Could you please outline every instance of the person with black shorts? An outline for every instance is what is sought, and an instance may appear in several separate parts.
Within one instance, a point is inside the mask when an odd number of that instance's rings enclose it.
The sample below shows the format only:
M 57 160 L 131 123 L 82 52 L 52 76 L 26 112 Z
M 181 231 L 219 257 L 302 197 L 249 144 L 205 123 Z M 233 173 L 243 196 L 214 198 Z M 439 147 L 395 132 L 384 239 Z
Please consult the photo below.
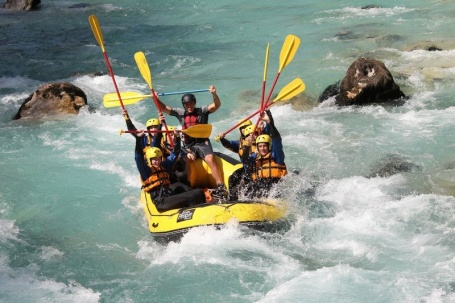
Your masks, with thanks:
M 221 101 L 216 93 L 216 89 L 213 85 L 208 88 L 213 97 L 213 103 L 197 108 L 196 105 L 196 97 L 192 94 L 186 94 L 182 96 L 181 101 L 184 108 L 171 108 L 158 99 L 161 109 L 165 113 L 177 118 L 182 126 L 183 129 L 199 124 L 207 124 L 209 114 L 214 113 L 221 105 Z M 213 176 L 217 184 L 216 190 L 212 192 L 212 195 L 219 196 L 226 199 L 228 194 L 220 169 L 217 167 L 214 156 L 212 147 L 209 138 L 195 138 L 185 135 L 183 139 L 184 145 L 184 149 L 187 153 L 186 160 L 193 161 L 198 157 L 203 158 L 210 168 Z

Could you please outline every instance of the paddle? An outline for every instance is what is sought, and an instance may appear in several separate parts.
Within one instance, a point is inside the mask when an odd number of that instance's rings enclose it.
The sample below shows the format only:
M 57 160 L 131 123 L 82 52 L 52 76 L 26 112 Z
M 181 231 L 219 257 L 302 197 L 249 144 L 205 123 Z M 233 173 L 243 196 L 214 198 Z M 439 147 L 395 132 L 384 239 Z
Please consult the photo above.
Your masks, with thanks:
M 264 98 L 266 83 L 267 72 L 268 64 L 268 60 L 270 44 L 269 43 L 267 44 L 266 53 L 264 67 L 264 71 L 263 78 L 261 94 L 261 108 L 265 107 L 264 106 L 264 102 L 265 102 Z
M 120 92 L 120 98 L 119 98 L 117 93 L 109 93 L 104 95 L 103 100 L 103 105 L 107 108 L 121 106 L 120 100 L 122 101 L 124 105 L 130 105 L 136 103 L 145 98 L 152 96 L 150 94 L 146 95 L 140 93 L 134 92 Z M 165 96 L 170 95 L 183 94 L 201 92 L 207 92 L 209 89 L 200 89 L 196 90 L 180 91 L 174 92 L 162 93 L 158 93 L 158 96 Z
M 264 67 L 264 71 L 262 84 L 261 95 L 261 103 L 260 108 L 261 110 L 264 106 L 264 102 L 265 102 L 264 98 L 266 83 L 267 72 L 268 64 L 268 60 L 270 44 L 268 42 L 266 49 L 266 53 Z M 260 118 L 259 118 L 255 126 L 255 130 L 256 129 L 258 124 L 259 124 Z
M 114 74 L 110 64 L 109 59 L 105 50 L 103 41 L 103 37 L 99 23 L 97 18 L 95 15 L 91 15 L 90 17 L 89 15 L 89 22 L 94 35 L 97 41 L 100 46 L 104 56 L 108 69 L 109 73 L 111 77 L 118 97 L 121 108 L 124 110 L 124 106 L 121 97 L 117 84 L 115 80 Z
M 210 124 L 198 124 L 183 130 L 176 130 L 185 134 L 194 138 L 207 138 L 211 135 L 212 129 L 212 125 Z M 174 131 L 166 130 L 134 130 L 127 130 L 125 131 L 121 129 L 120 132 L 120 136 L 124 133 L 138 133 L 142 132 L 147 133 L 165 133 L 163 132 L 170 133 Z
M 287 85 L 280 91 L 278 95 L 273 101 L 266 104 L 265 109 L 269 107 L 275 102 L 279 100 L 288 100 L 291 98 L 304 91 L 306 87 L 302 80 L 300 78 L 296 78 Z
M 269 101 L 274 89 L 283 68 L 289 64 L 292 60 L 300 44 L 300 39 L 296 36 L 292 35 L 288 35 L 285 39 L 280 53 L 279 68 L 277 74 L 270 90 L 267 98 L 265 101 L 261 100 L 260 117 L 261 117 L 266 108 L 264 107 Z M 259 117 L 255 125 L 255 131 L 259 123 L 260 119 Z
M 149 86 L 150 87 L 151 95 L 159 114 L 160 117 L 162 113 L 160 105 L 159 105 L 157 97 L 153 88 L 152 81 L 151 72 L 147 61 L 143 52 L 136 52 L 134 56 L 136 62 L 140 72 L 142 76 Z M 172 147 L 173 149 L 173 143 L 169 134 L 167 125 L 165 121 L 163 121 L 163 124 L 167 132 L 168 140 Z
M 279 101 L 287 100 L 297 95 L 305 90 L 305 84 L 300 78 L 296 78 L 285 86 L 279 93 L 277 97 L 272 101 L 266 103 L 264 107 L 264 111 L 276 102 Z M 249 116 L 245 118 L 240 121 L 235 125 L 223 133 L 223 137 L 241 124 L 247 120 L 260 113 L 261 109 L 256 111 Z M 215 141 L 219 141 L 220 136 L 215 137 Z
M 269 94 L 265 102 L 265 103 L 269 102 L 271 96 L 275 86 L 283 68 L 289 64 L 292 60 L 300 44 L 300 39 L 296 36 L 292 35 L 288 35 L 286 38 L 281 50 L 280 55 L 280 63 L 278 71 L 273 84 L 269 92 Z

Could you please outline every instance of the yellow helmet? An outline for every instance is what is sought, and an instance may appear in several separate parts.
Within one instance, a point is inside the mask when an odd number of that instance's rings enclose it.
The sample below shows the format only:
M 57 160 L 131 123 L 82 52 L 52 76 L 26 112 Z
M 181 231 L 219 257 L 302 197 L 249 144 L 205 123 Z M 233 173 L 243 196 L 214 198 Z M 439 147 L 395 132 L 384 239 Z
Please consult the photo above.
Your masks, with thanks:
M 163 156 L 162 152 L 159 148 L 155 147 L 151 147 L 147 149 L 145 155 L 147 162 L 149 166 L 152 166 L 151 159 L 158 157 L 162 157 Z
M 251 120 L 247 120 L 243 122 L 237 127 L 240 129 L 241 129 L 248 126 L 252 124 Z M 242 119 L 241 121 L 243 121 Z
M 249 125 L 245 128 L 243 132 L 245 137 L 249 135 L 254 131 L 255 127 L 255 125 L 251 125 L 253 124 Z
M 162 138 L 164 139 L 161 139 L 165 142 L 169 141 L 168 140 L 168 137 L 166 133 L 164 133 Z M 168 131 L 173 131 L 175 130 L 175 126 L 167 126 Z M 172 134 L 174 133 L 169 133 Z
M 149 127 L 159 126 L 160 125 L 159 120 L 155 118 L 150 118 L 152 119 L 147 120 L 146 125 L 147 129 Z
M 268 143 L 269 147 L 270 150 L 272 147 L 272 140 L 270 136 L 266 134 L 264 134 L 259 136 L 258 136 L 256 140 L 256 144 L 263 143 Z

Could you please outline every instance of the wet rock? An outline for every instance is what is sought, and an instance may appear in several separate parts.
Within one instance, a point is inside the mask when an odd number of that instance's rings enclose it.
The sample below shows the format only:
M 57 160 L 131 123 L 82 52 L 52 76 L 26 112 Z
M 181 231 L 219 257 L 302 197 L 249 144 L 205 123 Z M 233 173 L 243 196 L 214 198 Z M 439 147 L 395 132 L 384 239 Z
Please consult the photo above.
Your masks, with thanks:
M 3 8 L 7 9 L 18 10 L 30 10 L 37 9 L 39 5 L 42 2 L 39 0 L 5 0 L 7 1 L 3 4 Z
M 330 85 L 319 95 L 318 100 L 320 102 L 322 102 L 330 98 L 338 95 L 340 91 L 340 85 L 341 81 L 339 81 L 335 83 L 331 85 Z
M 405 36 L 396 34 L 384 34 L 386 35 L 381 35 L 374 37 L 374 41 L 380 46 L 387 47 L 391 47 L 389 46 L 395 43 L 404 41 L 406 38 Z
M 69 8 L 86 8 L 90 6 L 90 4 L 88 3 L 80 3 L 76 4 L 69 6 Z
M 315 99 L 308 96 L 303 93 L 299 95 L 288 100 L 281 101 L 280 104 L 284 105 L 286 104 L 290 104 L 292 109 L 296 111 L 309 111 L 318 106 L 320 104 Z
M 437 47 L 437 46 L 432 45 L 428 47 L 427 50 L 430 51 L 442 51 L 442 49 Z
M 395 105 L 403 104 L 403 99 L 406 95 L 401 91 L 399 86 L 395 82 L 390 72 L 381 61 L 367 58 L 360 58 L 353 62 L 348 69 L 345 77 L 341 80 L 327 87 L 318 97 L 318 101 L 322 102 L 331 97 L 335 97 L 335 104 L 343 106 L 346 105 L 367 105 L 377 103 L 389 102 Z
M 450 162 L 448 163 L 447 163 L 443 165 L 443 169 L 448 170 L 455 170 L 455 162 Z
M 361 9 L 367 9 L 365 10 L 372 9 L 382 8 L 382 6 L 376 5 L 375 5 L 364 5 L 366 6 L 362 6 Z
M 344 31 L 340 31 L 334 35 L 334 36 L 340 40 L 351 40 L 358 39 L 359 37 L 358 35 L 351 31 L 348 30 Z
M 346 75 L 340 85 L 339 93 L 336 97 L 336 105 L 364 105 L 392 101 L 405 97 L 399 86 L 395 83 L 393 77 L 390 72 L 382 62 L 378 60 L 367 58 L 359 58 L 348 68 Z
M 393 154 L 388 154 L 382 159 L 373 165 L 371 174 L 367 176 L 368 178 L 377 177 L 381 177 L 386 178 L 398 173 L 414 171 L 419 170 L 420 172 L 421 168 L 418 165 L 414 164 L 406 159 L 406 158 L 399 155 Z
M 12 119 L 23 119 L 21 118 L 37 119 L 45 117 L 45 116 L 63 114 L 78 114 L 81 107 L 87 104 L 87 98 L 84 92 L 76 86 L 70 83 L 50 83 L 42 86 L 27 98 L 23 103 L 16 114 Z
M 455 49 L 455 41 L 451 40 L 446 40 L 448 41 L 422 41 L 408 45 L 403 48 L 404 51 L 413 51 L 417 50 L 434 51 L 438 51 Z
M 101 76 L 108 75 L 107 71 L 97 71 L 88 73 L 86 72 L 79 72 L 77 71 L 73 73 L 72 72 L 71 77 L 78 77 L 82 76 L 87 75 L 91 77 L 96 77 Z

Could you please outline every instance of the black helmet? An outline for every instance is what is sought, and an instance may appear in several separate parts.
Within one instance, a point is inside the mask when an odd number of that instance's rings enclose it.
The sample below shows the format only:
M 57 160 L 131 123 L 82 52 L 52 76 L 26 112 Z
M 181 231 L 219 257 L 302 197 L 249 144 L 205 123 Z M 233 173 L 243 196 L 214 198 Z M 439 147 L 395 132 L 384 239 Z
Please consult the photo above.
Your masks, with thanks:
M 194 95 L 192 94 L 186 94 L 182 96 L 181 100 L 182 104 L 184 104 L 188 102 L 194 101 L 196 104 L 196 99 Z

